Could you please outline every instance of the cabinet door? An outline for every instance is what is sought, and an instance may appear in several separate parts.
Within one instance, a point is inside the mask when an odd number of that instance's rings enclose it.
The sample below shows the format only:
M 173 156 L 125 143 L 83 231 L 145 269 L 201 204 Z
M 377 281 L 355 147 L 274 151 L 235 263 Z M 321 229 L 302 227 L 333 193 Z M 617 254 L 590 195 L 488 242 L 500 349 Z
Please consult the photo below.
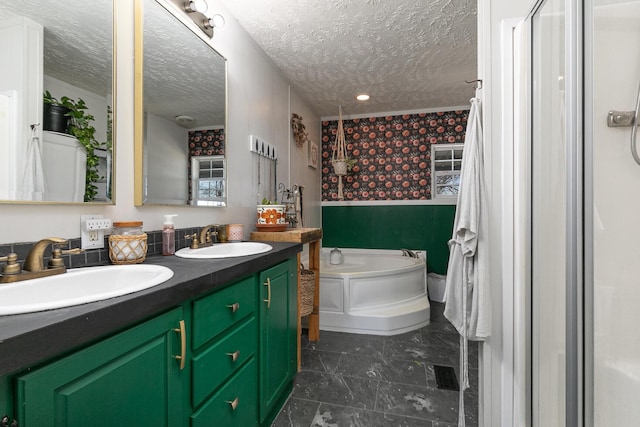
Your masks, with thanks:
M 262 272 L 260 276 L 261 301 L 260 369 L 260 419 L 262 424 L 288 389 L 295 373 L 296 364 L 297 302 L 297 283 L 295 262 L 289 261 L 278 265 Z
M 110 427 L 115 425 L 137 427 L 184 426 L 182 381 L 184 376 L 176 355 L 186 357 L 182 352 L 180 325 L 182 318 L 182 309 L 176 309 L 163 315 L 28 374 L 17 378 L 19 421 L 22 427 L 64 426 L 69 427 Z

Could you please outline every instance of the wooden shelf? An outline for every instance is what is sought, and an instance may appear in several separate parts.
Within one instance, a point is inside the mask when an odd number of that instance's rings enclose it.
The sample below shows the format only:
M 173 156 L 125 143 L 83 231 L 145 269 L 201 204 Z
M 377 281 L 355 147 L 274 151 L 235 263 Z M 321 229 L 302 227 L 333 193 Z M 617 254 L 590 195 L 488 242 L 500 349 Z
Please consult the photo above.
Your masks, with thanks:
M 281 232 L 255 231 L 251 232 L 250 236 L 251 240 L 262 241 L 285 242 L 292 242 L 309 243 L 321 240 L 322 236 L 322 228 L 297 228 L 295 229 L 288 229 Z

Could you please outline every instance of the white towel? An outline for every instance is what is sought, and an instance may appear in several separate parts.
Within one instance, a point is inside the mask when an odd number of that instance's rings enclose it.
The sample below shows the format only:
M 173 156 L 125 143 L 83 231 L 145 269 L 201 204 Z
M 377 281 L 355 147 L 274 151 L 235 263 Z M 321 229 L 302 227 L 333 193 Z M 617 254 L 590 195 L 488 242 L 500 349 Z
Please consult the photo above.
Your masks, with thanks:
M 21 186 L 22 196 L 24 200 L 42 200 L 45 191 L 44 174 L 41 155 L 41 150 L 38 138 L 34 127 L 30 140 L 28 140 Z
M 464 411 L 464 390 L 468 388 L 468 351 L 467 340 L 483 340 L 490 335 L 491 320 L 490 315 L 489 269 L 487 260 L 488 250 L 487 233 L 488 227 L 486 190 L 484 180 L 483 149 L 480 103 L 479 98 L 473 98 L 466 131 L 461 171 L 461 177 L 452 238 L 449 242 L 450 254 L 446 282 L 444 315 L 460 333 L 460 372 L 461 376 L 459 414 L 458 426 L 465 426 Z

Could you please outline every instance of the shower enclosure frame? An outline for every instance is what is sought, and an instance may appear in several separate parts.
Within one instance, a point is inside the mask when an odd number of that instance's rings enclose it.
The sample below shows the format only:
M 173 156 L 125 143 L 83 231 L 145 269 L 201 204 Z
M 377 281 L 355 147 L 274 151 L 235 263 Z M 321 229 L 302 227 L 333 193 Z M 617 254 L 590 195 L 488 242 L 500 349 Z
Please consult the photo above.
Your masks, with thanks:
M 564 425 L 570 427 L 576 426 L 595 427 L 614 406 L 596 402 L 596 396 L 607 393 L 607 389 L 618 384 L 612 379 L 605 379 L 602 359 L 619 365 L 627 355 L 614 346 L 610 350 L 606 345 L 619 342 L 608 338 L 609 319 L 619 315 L 625 316 L 624 305 L 614 306 L 595 312 L 604 302 L 595 303 L 596 293 L 611 288 L 614 296 L 625 299 L 624 287 L 630 284 L 628 276 L 623 275 L 616 281 L 603 281 L 602 276 L 611 275 L 606 257 L 601 257 L 606 245 L 596 253 L 596 238 L 603 235 L 616 240 L 615 230 L 609 230 L 611 219 L 603 225 L 597 215 L 597 207 L 602 212 L 602 200 L 603 184 L 595 181 L 603 172 L 619 165 L 596 156 L 609 144 L 618 151 L 619 135 L 603 133 L 601 128 L 607 117 L 601 117 L 603 107 L 620 109 L 619 105 L 605 105 L 608 101 L 598 101 L 598 95 L 609 82 L 601 79 L 610 76 L 610 69 L 603 71 L 596 67 L 603 59 L 603 40 L 609 40 L 610 33 L 595 24 L 603 17 L 598 10 L 603 5 L 593 0 L 565 0 L 560 15 L 564 24 L 564 80 L 566 121 L 564 127 L 566 145 L 564 169 L 566 173 L 564 207 L 566 272 L 564 279 L 565 311 L 564 340 L 564 390 L 559 390 L 559 397 L 564 397 Z M 537 15 L 548 0 L 539 0 L 532 6 L 526 20 L 529 30 L 529 73 L 527 93 L 529 106 L 528 119 L 531 127 L 528 132 L 528 176 L 530 180 L 527 225 L 527 263 L 530 269 L 526 286 L 528 298 L 527 311 L 527 397 L 526 425 L 537 426 L 537 398 L 550 390 L 536 387 L 536 356 L 537 334 L 535 316 L 545 316 L 544 311 L 536 312 L 534 301 L 538 291 L 534 282 L 535 269 L 533 244 L 536 232 L 533 212 L 535 180 L 533 162 L 535 122 L 532 118 L 536 111 L 534 106 L 536 78 L 534 36 Z M 606 5 L 616 7 L 631 6 L 635 12 L 639 6 L 637 2 L 619 2 Z M 638 81 L 624 81 L 622 87 L 628 86 L 635 99 Z M 616 63 L 615 67 L 637 67 L 637 61 L 628 63 Z M 614 10 L 613 17 L 623 16 L 625 11 Z M 595 338 L 604 336 L 603 344 L 598 344 Z M 627 132 L 624 141 L 625 151 L 629 136 Z M 630 18 L 632 23 L 638 17 L 634 13 Z M 613 401 L 623 398 L 612 395 Z M 637 174 L 631 173 L 628 177 L 636 178 Z
M 565 93 L 564 108 L 565 114 L 564 133 L 565 142 L 565 216 L 564 220 L 565 258 L 565 310 L 564 417 L 566 427 L 582 426 L 587 418 L 585 411 L 589 405 L 585 398 L 585 384 L 589 383 L 587 348 L 585 338 L 588 334 L 586 329 L 589 322 L 585 297 L 588 282 L 593 280 L 585 269 L 587 257 L 591 252 L 592 233 L 586 228 L 590 220 L 585 214 L 589 209 L 591 186 L 585 178 L 589 173 L 587 138 L 582 138 L 584 131 L 584 103 L 584 35 L 582 1 L 564 0 L 564 89 Z M 530 267 L 526 293 L 529 298 L 527 321 L 528 344 L 527 375 L 530 381 L 527 396 L 527 425 L 537 426 L 537 415 L 540 403 L 539 395 L 545 390 L 537 390 L 537 356 L 540 333 L 536 328 L 536 301 L 534 257 L 535 259 L 534 237 L 537 233 L 533 208 L 535 204 L 533 187 L 537 185 L 533 162 L 534 142 L 534 85 L 536 81 L 534 58 L 536 35 L 536 22 L 547 0 L 537 0 L 526 18 L 530 32 L 528 57 L 530 61 L 528 85 L 530 130 L 528 143 L 530 188 L 528 227 L 528 263 Z

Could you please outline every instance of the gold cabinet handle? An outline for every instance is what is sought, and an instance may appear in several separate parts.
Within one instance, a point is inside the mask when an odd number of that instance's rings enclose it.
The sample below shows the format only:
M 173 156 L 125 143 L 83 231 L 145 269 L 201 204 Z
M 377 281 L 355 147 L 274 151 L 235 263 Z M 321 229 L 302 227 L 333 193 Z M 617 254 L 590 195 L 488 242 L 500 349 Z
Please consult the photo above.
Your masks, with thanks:
M 183 370 L 185 366 L 186 356 L 186 338 L 185 321 L 181 319 L 179 323 L 179 328 L 175 328 L 174 331 L 180 334 L 181 346 L 181 355 L 172 356 L 180 362 L 180 370 Z
M 226 355 L 231 357 L 232 362 L 236 362 L 238 360 L 240 353 L 240 351 L 238 350 L 232 353 L 226 353 Z
M 233 411 L 235 411 L 239 403 L 239 398 L 237 397 L 232 401 L 224 401 L 230 405 Z
M 270 278 L 267 278 L 267 280 L 264 284 L 264 286 L 267 286 L 268 294 L 267 299 L 263 300 L 263 301 L 267 303 L 267 308 L 270 308 L 271 296 L 271 289 Z
M 225 306 L 230 309 L 232 313 L 234 313 L 239 310 L 240 305 L 236 301 L 236 303 L 229 305 Z

